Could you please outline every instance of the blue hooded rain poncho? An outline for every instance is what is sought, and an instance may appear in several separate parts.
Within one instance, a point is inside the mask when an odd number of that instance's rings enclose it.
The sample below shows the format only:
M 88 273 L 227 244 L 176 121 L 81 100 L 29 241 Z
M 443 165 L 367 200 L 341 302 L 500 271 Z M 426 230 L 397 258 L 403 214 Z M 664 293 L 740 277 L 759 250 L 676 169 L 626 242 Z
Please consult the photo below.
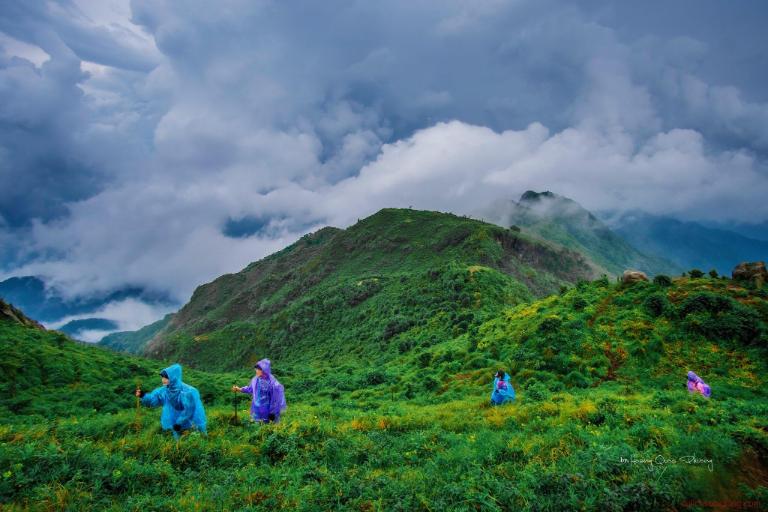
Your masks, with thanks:
M 510 377 L 505 371 L 503 379 L 496 375 L 494 380 L 493 389 L 491 397 L 491 401 L 492 405 L 500 405 L 504 403 L 514 401 L 515 399 L 515 391 L 510 381 Z
M 162 386 L 145 395 L 141 399 L 142 405 L 153 407 L 162 406 L 161 425 L 163 429 L 173 431 L 174 438 L 179 439 L 181 431 L 196 427 L 201 433 L 206 434 L 206 414 L 198 390 L 194 387 L 182 382 L 182 367 L 178 364 L 174 364 L 160 372 L 166 374 L 170 382 L 167 386 Z
M 263 372 L 261 377 L 254 376 L 249 385 L 244 387 L 239 387 L 241 393 L 252 394 L 251 417 L 254 421 L 261 422 L 279 422 L 281 413 L 286 409 L 286 403 L 283 386 L 271 373 L 271 363 L 269 359 L 263 359 L 258 362 L 256 366 L 260 368 Z

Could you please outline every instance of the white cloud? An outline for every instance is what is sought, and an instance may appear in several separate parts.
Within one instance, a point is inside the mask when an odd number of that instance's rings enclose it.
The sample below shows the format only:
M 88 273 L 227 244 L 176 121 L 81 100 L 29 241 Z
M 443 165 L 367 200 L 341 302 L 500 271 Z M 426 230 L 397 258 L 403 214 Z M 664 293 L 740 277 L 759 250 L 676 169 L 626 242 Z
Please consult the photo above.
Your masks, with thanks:
M 0 59 L 0 113 L 8 128 L 0 142 L 0 177 L 18 186 L 0 192 L 0 240 L 13 240 L 14 265 L 5 274 L 41 274 L 70 297 L 130 285 L 171 292 L 178 301 L 185 300 L 197 284 L 241 268 L 326 223 L 343 227 L 383 207 L 399 206 L 471 213 L 500 197 L 514 198 L 526 189 L 548 189 L 571 197 L 591 209 L 633 208 L 692 219 L 767 219 L 765 152 L 768 147 L 768 104 L 765 97 L 743 94 L 740 83 L 714 82 L 696 74 L 715 46 L 686 33 L 686 16 L 673 36 L 636 32 L 617 6 L 614 18 L 568 3 L 553 1 L 433 2 L 223 2 L 141 0 L 100 2 L 74 1 L 52 17 L 49 3 L 31 1 L 0 14 L 0 32 L 45 50 L 50 57 L 41 67 L 20 59 Z M 221 232 L 228 219 L 274 219 L 269 230 L 246 238 L 228 238 Z
M 117 324 L 117 331 L 130 331 L 137 330 L 153 322 L 174 310 L 171 306 L 165 305 L 148 304 L 137 299 L 125 299 L 118 301 L 114 301 L 94 311 L 66 317 L 54 322 L 44 324 L 47 329 L 59 329 L 71 321 L 95 318 L 110 320 Z M 88 329 L 79 332 L 76 338 L 88 342 L 98 342 L 103 336 L 116 331 Z

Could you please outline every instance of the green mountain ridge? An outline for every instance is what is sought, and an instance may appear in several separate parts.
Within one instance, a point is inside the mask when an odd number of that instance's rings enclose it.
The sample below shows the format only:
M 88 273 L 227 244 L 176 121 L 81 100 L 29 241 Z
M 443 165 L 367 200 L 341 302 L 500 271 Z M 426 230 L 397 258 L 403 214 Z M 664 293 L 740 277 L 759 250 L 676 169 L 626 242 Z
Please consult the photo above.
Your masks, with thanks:
M 148 342 L 161 330 L 167 326 L 175 314 L 169 313 L 159 320 L 141 328 L 136 331 L 124 331 L 112 333 L 103 337 L 98 344 L 116 351 L 134 354 L 141 354 Z
M 171 357 L 206 368 L 231 369 L 253 362 L 267 351 L 277 359 L 289 352 L 313 353 L 317 347 L 330 352 L 393 356 L 398 351 L 387 343 L 397 334 L 407 333 L 415 338 L 430 336 L 445 339 L 455 336 L 454 329 L 464 332 L 505 305 L 519 303 L 556 292 L 561 287 L 597 277 L 597 267 L 579 253 L 519 232 L 453 214 L 401 209 L 385 209 L 344 230 L 329 227 L 306 236 L 281 251 L 252 264 L 237 274 L 228 274 L 197 288 L 191 299 L 146 346 L 145 353 L 154 357 Z

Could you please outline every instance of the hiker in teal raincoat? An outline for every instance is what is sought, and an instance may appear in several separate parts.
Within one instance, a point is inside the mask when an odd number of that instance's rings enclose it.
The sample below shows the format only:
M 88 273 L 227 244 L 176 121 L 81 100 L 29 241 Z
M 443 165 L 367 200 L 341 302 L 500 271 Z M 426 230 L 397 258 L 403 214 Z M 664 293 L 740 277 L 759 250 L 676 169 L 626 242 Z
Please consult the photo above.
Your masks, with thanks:
M 504 403 L 515 401 L 515 392 L 510 380 L 510 376 L 502 370 L 499 370 L 495 376 L 491 398 L 491 405 L 500 405 Z
M 162 406 L 161 425 L 164 430 L 171 430 L 175 439 L 179 439 L 183 431 L 195 428 L 206 435 L 206 414 L 198 390 L 194 387 L 182 382 L 182 367 L 178 364 L 174 364 L 160 372 L 162 379 L 163 386 L 155 389 L 151 393 L 146 393 L 140 389 L 136 389 L 136 396 L 141 398 L 141 404 L 150 407 Z

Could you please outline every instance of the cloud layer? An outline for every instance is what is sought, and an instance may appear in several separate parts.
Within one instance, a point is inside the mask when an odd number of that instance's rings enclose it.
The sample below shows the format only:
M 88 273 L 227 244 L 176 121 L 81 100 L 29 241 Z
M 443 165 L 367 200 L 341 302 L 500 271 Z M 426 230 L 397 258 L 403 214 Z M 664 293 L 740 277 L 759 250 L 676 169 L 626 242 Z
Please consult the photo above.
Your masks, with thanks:
M 500 197 L 516 198 L 525 189 L 548 189 L 573 198 L 589 209 L 638 209 L 687 219 L 756 222 L 767 220 L 768 105 L 764 84 L 764 57 L 747 43 L 763 44 L 766 36 L 754 21 L 768 9 L 759 1 L 735 10 L 721 2 L 696 2 L 665 14 L 649 5 L 641 15 L 631 6 L 549 1 L 399 1 L 382 3 L 347 0 L 292 2 L 233 0 L 218 2 L 141 0 L 125 2 L 11 2 L 0 10 L 0 181 L 0 264 L 5 275 L 38 274 L 71 296 L 133 285 L 170 293 L 181 303 L 199 283 L 241 268 L 326 223 L 343 227 L 383 207 L 409 206 L 471 214 Z M 732 22 L 716 30 L 718 17 Z

